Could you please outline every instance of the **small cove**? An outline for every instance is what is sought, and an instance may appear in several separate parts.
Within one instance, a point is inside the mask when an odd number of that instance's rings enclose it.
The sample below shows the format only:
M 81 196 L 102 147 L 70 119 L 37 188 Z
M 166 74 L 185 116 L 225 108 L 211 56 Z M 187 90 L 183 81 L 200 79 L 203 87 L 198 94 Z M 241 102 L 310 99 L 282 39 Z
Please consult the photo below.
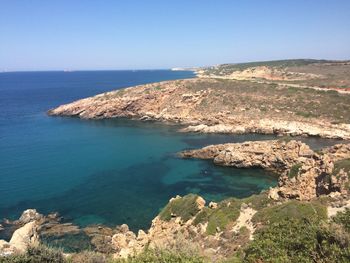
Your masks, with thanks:
M 177 157 L 176 152 L 186 149 L 203 147 L 210 144 L 254 140 L 276 139 L 274 135 L 259 135 L 255 134 L 239 135 L 192 134 L 178 133 L 178 126 L 151 122 L 144 122 L 121 119 L 115 120 L 82 120 L 75 118 L 60 118 L 48 117 L 45 112 L 50 108 L 79 98 L 122 87 L 162 80 L 192 77 L 192 72 L 150 71 L 111 71 L 107 72 L 75 72 L 69 73 L 57 72 L 0 74 L 0 81 L 0 134 L 0 217 L 17 218 L 24 209 L 35 208 L 42 213 L 59 212 L 65 219 L 81 226 L 92 224 L 103 224 L 111 226 L 126 223 L 134 230 L 147 228 L 151 220 L 168 201 L 172 197 L 178 194 L 197 193 L 209 201 L 218 201 L 231 196 L 244 197 L 257 193 L 276 184 L 276 176 L 269 172 L 258 169 L 237 169 L 215 166 L 211 161 L 197 160 L 184 160 Z M 307 143 L 315 149 L 334 144 L 339 141 L 314 138 L 297 138 Z

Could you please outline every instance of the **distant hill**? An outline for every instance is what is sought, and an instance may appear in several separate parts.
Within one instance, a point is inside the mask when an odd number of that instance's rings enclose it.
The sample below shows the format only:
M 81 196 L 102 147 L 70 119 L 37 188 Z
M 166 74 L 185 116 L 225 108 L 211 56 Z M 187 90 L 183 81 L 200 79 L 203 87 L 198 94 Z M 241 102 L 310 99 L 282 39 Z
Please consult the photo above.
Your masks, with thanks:
M 221 64 L 217 66 L 211 67 L 209 68 L 219 68 L 223 70 L 232 70 L 230 71 L 239 70 L 243 70 L 252 67 L 264 66 L 273 67 L 289 67 L 304 66 L 317 63 L 350 63 L 350 60 L 338 61 L 340 60 L 327 60 L 307 59 L 285 59 L 287 60 L 283 60 L 261 61 L 255 62 L 235 63 L 231 63 Z
M 349 91 L 350 89 L 350 60 L 327 60 L 305 59 L 290 59 L 286 60 L 264 61 L 241 63 L 223 64 L 215 66 L 198 69 L 196 74 L 200 77 L 220 78 L 238 80 L 247 80 L 255 82 L 264 82 L 284 84 L 294 84 L 299 86 L 323 88 L 336 90 Z

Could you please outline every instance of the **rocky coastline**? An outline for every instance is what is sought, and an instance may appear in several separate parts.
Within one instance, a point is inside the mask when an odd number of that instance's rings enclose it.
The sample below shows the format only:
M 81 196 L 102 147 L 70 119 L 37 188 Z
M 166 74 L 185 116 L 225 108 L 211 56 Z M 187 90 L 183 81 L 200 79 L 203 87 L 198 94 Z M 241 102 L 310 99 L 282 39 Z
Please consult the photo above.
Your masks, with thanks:
M 152 221 L 151 227 L 147 230 L 140 230 L 136 233 L 132 232 L 126 224 L 112 228 L 100 225 L 81 228 L 71 223 L 64 222 L 56 212 L 45 216 L 32 209 L 26 210 L 19 219 L 13 222 L 6 220 L 0 225 L 0 231 L 12 229 L 12 236 L 8 241 L 0 240 L 0 255 L 5 256 L 15 253 L 23 253 L 27 248 L 48 241 L 63 242 L 66 235 L 81 238 L 79 245 L 85 244 L 100 253 L 111 255 L 116 259 L 132 257 L 147 249 L 163 249 L 174 250 L 186 248 L 190 253 L 195 252 L 215 262 L 228 258 L 244 248 L 256 237 L 256 233 L 271 223 L 294 216 L 298 219 L 312 216 L 317 221 L 327 220 L 350 207 L 350 144 L 338 144 L 315 152 L 307 145 L 297 140 L 277 140 L 211 145 L 201 149 L 187 150 L 179 153 L 180 158 L 195 158 L 212 160 L 217 165 L 241 168 L 249 168 L 254 167 L 271 170 L 278 176 L 278 185 L 257 195 L 242 199 L 229 198 L 220 202 L 207 202 L 201 197 L 194 194 L 174 197 Z M 337 95 L 345 106 L 336 112 L 325 111 L 316 117 L 314 109 L 305 108 L 306 102 L 299 103 L 294 91 L 289 88 L 271 85 L 259 86 L 260 90 L 240 82 L 228 80 L 204 79 L 190 79 L 148 84 L 116 91 L 109 92 L 84 99 L 49 110 L 48 115 L 78 117 L 84 119 L 127 118 L 145 121 L 159 121 L 183 124 L 182 132 L 221 133 L 243 134 L 248 133 L 273 134 L 295 136 L 316 136 L 324 138 L 350 139 L 350 126 L 348 117 L 347 94 Z M 312 89 L 311 94 L 318 97 L 318 107 L 336 95 Z M 290 94 L 285 97 L 279 97 L 286 92 Z
M 189 252 L 194 251 L 214 262 L 230 257 L 254 239 L 255 231 L 263 227 L 267 223 L 263 220 L 265 211 L 284 209 L 287 205 L 289 212 L 305 214 L 316 209 L 322 215 L 335 216 L 338 212 L 350 207 L 349 188 L 350 166 L 342 166 L 343 161 L 350 161 L 350 144 L 340 144 L 315 152 L 307 145 L 298 141 L 271 140 L 273 141 L 262 141 L 213 145 L 196 150 L 189 150 L 178 153 L 181 158 L 191 158 L 212 159 L 215 164 L 240 168 L 257 167 L 274 171 L 280 176 L 278 186 L 254 196 L 242 199 L 230 198 L 217 203 L 213 202 L 207 203 L 202 197 L 192 194 L 183 197 L 177 196 L 171 199 L 168 204 L 152 221 L 151 227 L 147 230 L 140 230 L 136 233 L 130 231 L 126 224 L 113 228 L 100 225 L 94 225 L 83 228 L 63 220 L 56 212 L 45 216 L 32 209 L 26 210 L 18 220 L 14 221 L 5 220 L 2 224 L 3 228 L 11 229 L 12 235 L 9 241 L 0 240 L 0 252 L 3 257 L 15 253 L 22 253 L 29 247 L 50 241 L 50 244 L 81 246 L 85 243 L 96 252 L 111 255 L 116 259 L 132 257 L 147 249 L 166 249 L 174 250 L 185 247 Z M 64 244 L 66 236 L 80 239 L 77 244 Z M 310 208 L 304 209 L 294 210 L 299 206 Z M 327 198 L 327 202 L 318 200 L 323 197 Z
M 251 133 L 272 134 L 296 136 L 316 136 L 324 138 L 350 139 L 350 124 L 346 121 L 335 121 L 333 116 L 327 116 L 330 112 L 325 112 L 325 116 L 311 117 L 314 111 L 307 113 L 295 112 L 296 107 L 302 107 L 296 99 L 285 98 L 291 105 L 287 108 L 283 103 L 273 106 L 267 95 L 262 91 L 252 95 L 242 89 L 241 84 L 233 81 L 222 82 L 214 79 L 189 79 L 148 84 L 105 93 L 54 108 L 47 112 L 52 116 L 72 116 L 84 119 L 128 118 L 146 121 L 157 121 L 177 123 L 186 126 L 180 131 L 187 132 L 216 133 L 227 133 L 238 134 Z M 316 95 L 322 96 L 325 101 L 329 95 L 325 92 Z M 289 88 L 279 88 L 278 91 L 282 93 Z M 272 97 L 274 91 L 268 86 L 269 91 Z M 342 95 L 346 100 L 350 95 Z M 274 97 L 271 100 L 282 100 Z M 344 115 L 340 115 L 341 120 Z M 241 96 L 238 100 L 237 95 Z
M 257 167 L 274 171 L 279 174 L 279 182 L 277 187 L 270 190 L 270 197 L 274 199 L 285 198 L 303 200 L 310 200 L 321 195 L 337 194 L 347 196 L 349 191 L 348 187 L 349 179 L 347 173 L 342 169 L 335 171 L 335 167 L 338 162 L 350 159 L 350 144 L 339 144 L 323 150 L 317 153 L 310 149 L 310 147 L 304 143 L 293 140 L 289 142 L 274 140 L 268 141 L 237 143 L 232 143 L 208 146 L 198 150 L 190 150 L 179 153 L 180 157 L 187 158 L 212 159 L 215 164 L 225 166 L 230 166 L 240 168 L 246 168 Z

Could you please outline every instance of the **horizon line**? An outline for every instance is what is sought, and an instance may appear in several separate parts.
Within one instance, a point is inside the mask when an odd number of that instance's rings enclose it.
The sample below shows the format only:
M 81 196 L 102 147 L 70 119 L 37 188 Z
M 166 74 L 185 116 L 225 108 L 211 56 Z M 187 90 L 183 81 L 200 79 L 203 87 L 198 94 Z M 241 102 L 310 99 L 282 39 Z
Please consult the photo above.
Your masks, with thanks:
M 41 69 L 36 69 L 30 70 L 32 69 L 16 70 L 8 70 L 4 69 L 0 70 L 0 73 L 33 72 L 64 72 L 68 73 L 71 72 L 94 71 L 136 71 L 169 70 L 176 69 L 179 71 L 195 71 L 194 69 L 210 67 L 214 66 L 232 64 L 232 65 L 236 64 L 240 64 L 262 62 L 271 62 L 289 60 L 310 60 L 334 62 L 350 62 L 350 58 L 344 59 L 335 59 L 313 58 L 285 58 L 287 59 L 256 60 L 252 60 L 236 62 L 230 62 L 218 63 L 209 65 L 195 66 L 187 66 L 183 67 L 179 66 L 162 68 L 146 68 L 114 69 L 72 69 L 68 68 L 62 69 L 47 69 L 49 70 Z

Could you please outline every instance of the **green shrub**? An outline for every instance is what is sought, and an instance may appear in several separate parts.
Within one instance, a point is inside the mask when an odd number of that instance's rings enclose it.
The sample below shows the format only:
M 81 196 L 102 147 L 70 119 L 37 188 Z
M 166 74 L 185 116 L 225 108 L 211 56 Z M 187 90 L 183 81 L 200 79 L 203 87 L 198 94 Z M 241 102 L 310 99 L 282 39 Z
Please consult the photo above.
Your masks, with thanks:
M 202 263 L 206 262 L 205 259 L 196 255 L 190 255 L 183 253 L 179 253 L 181 252 L 176 253 L 171 251 L 165 250 L 157 251 L 159 250 L 148 250 L 134 257 L 131 257 L 127 259 L 121 259 L 113 261 L 111 262 L 116 263 Z
M 67 259 L 67 263 L 106 263 L 109 261 L 106 255 L 98 253 L 91 251 L 83 251 L 85 252 L 81 252 L 70 255 Z
M 224 230 L 239 217 L 240 211 L 240 207 L 241 201 L 237 199 L 228 199 L 223 201 L 219 203 L 217 209 L 204 208 L 196 217 L 193 222 L 196 226 L 199 223 L 203 223 L 208 222 L 207 228 L 206 230 L 207 234 L 212 235 L 216 233 L 217 229 Z
M 297 115 L 301 116 L 305 118 L 318 117 L 318 115 L 310 112 L 305 112 L 300 111 L 296 112 L 296 114 Z
M 294 165 L 293 165 L 289 171 L 288 176 L 290 178 L 297 176 L 299 171 L 302 166 L 302 164 L 296 164 Z
M 339 224 L 343 226 L 346 231 L 350 233 L 350 210 L 349 208 L 345 208 L 347 209 L 343 212 L 338 212 L 336 216 L 333 219 L 334 222 Z
M 266 207 L 269 205 L 273 204 L 274 202 L 273 200 L 269 198 L 267 192 L 264 192 L 257 195 L 252 195 L 246 198 L 240 200 L 243 203 L 249 204 L 249 206 L 256 210 L 261 210 L 261 209 Z
M 26 253 L 24 254 L 16 254 L 9 256 L 0 258 L 0 262 L 3 263 L 62 263 L 66 262 L 66 261 L 61 251 L 59 250 L 52 249 L 44 246 L 39 246 L 35 247 L 29 247 Z
M 243 263 L 243 259 L 239 256 L 241 255 L 236 255 L 231 257 L 230 257 L 224 260 L 220 261 L 220 263 Z
M 334 164 L 334 168 L 333 173 L 334 175 L 338 174 L 341 169 L 342 169 L 349 174 L 350 174 L 350 159 L 345 159 L 337 161 Z
M 245 262 L 279 262 L 288 263 L 298 262 L 302 263 L 323 262 L 349 262 L 350 253 L 350 249 L 348 240 L 342 241 L 332 229 L 327 226 L 323 226 L 323 223 L 306 219 L 292 219 L 284 219 L 278 222 L 273 223 L 257 232 L 255 238 L 245 251 Z
M 335 162 L 334 165 L 333 175 L 337 175 L 342 168 L 348 175 L 348 176 L 350 180 L 350 159 L 343 159 L 345 160 L 340 160 Z M 345 187 L 349 189 L 350 189 L 350 185 L 347 181 L 347 183 L 345 183 Z
M 160 213 L 159 215 L 161 220 L 169 221 L 171 218 L 173 213 L 175 216 L 179 216 L 184 220 L 182 221 L 187 221 L 194 216 L 199 212 L 198 205 L 196 202 L 198 195 L 192 194 L 190 194 L 183 197 L 173 200 L 166 205 Z
M 304 202 L 293 200 L 282 204 L 274 206 L 264 208 L 257 212 L 252 219 L 253 222 L 257 223 L 259 222 L 266 225 L 266 224 L 279 222 L 283 220 L 291 218 L 296 219 L 302 219 L 304 218 L 318 220 L 327 219 L 327 212 L 326 207 L 318 202 Z

